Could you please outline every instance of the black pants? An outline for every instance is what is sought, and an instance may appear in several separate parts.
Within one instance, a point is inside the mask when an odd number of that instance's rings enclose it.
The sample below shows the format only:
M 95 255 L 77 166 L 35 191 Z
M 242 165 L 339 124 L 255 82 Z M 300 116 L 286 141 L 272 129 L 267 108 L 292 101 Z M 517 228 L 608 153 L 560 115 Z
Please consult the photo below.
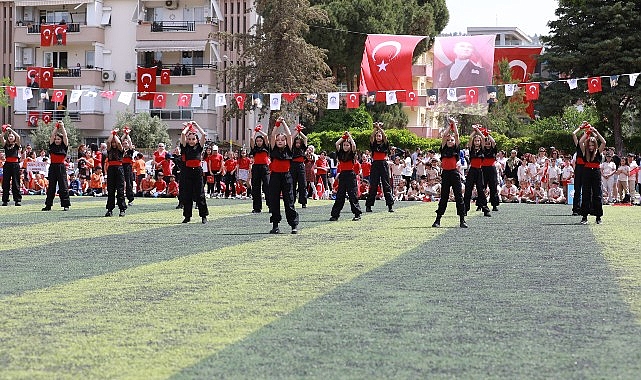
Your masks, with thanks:
M 582 196 L 580 208 L 580 214 L 584 216 L 584 217 L 590 214 L 599 217 L 603 216 L 602 199 L 602 179 L 600 169 L 584 168 L 582 170 L 582 177 L 581 196 Z
M 573 205 L 572 209 L 574 213 L 581 213 L 582 209 L 581 205 L 582 201 L 582 187 L 584 174 L 584 165 L 575 165 L 574 178 L 574 190 Z
M 280 208 L 280 195 L 282 192 L 282 198 L 285 210 L 286 219 L 289 225 L 293 227 L 297 226 L 299 222 L 299 214 L 294 210 L 293 189 L 293 184 L 292 177 L 289 171 L 287 172 L 272 172 L 270 176 L 268 193 L 269 201 L 268 205 L 271 215 L 270 222 L 275 223 L 279 223 L 282 219 Z
M 132 166 L 131 164 L 123 164 L 122 167 L 123 167 L 125 186 L 126 195 L 126 199 L 131 203 L 134 199 L 133 185 L 134 177 L 133 173 Z
M 213 172 L 214 182 L 213 184 L 215 188 L 215 192 L 219 194 L 221 194 L 222 193 L 221 188 L 221 183 L 223 178 L 222 174 L 219 173 L 221 172 Z
M 366 202 L 366 206 L 370 207 L 374 205 L 380 181 L 386 203 L 388 207 L 394 205 L 390 184 L 389 169 L 387 161 L 383 160 L 374 160 L 372 164 L 370 175 L 370 184 L 369 193 Z
M 292 176 L 293 186 L 294 201 L 295 203 L 298 195 L 298 202 L 302 205 L 306 205 L 307 201 L 307 188 L 305 170 L 305 166 L 303 162 L 296 162 L 292 161 L 290 168 L 290 172 Z
M 231 192 L 232 197 L 236 196 L 236 177 L 235 173 L 227 173 L 224 175 L 225 191 L 225 197 L 228 198 Z
M 353 171 L 341 171 L 338 176 L 338 188 L 335 201 L 331 211 L 331 216 L 336 218 L 340 217 L 340 213 L 344 206 L 346 195 L 348 196 L 351 210 L 355 216 L 359 216 L 362 212 L 358 201 L 357 192 L 357 185 L 356 176 Z
M 484 182 L 483 173 L 481 168 L 470 168 L 467 175 L 465 185 L 464 203 L 466 212 L 470 210 L 470 206 L 472 191 L 474 186 L 476 186 L 477 192 L 477 196 L 476 205 L 483 208 L 485 212 L 487 208 L 487 200 L 484 191 Z
M 493 166 L 482 166 L 483 177 L 484 179 L 484 185 L 489 186 L 490 202 L 492 206 L 499 206 L 500 200 L 498 191 L 498 187 L 497 172 L 496 167 L 492 165 Z
M 251 182 L 252 192 L 253 210 L 258 211 L 262 211 L 262 204 L 261 189 L 265 196 L 267 205 L 269 208 L 269 186 L 270 178 L 268 168 L 268 166 L 264 164 L 253 164 L 252 167 L 252 177 Z
M 11 188 L 11 190 L 14 202 L 22 202 L 22 195 L 20 191 L 20 163 L 11 163 L 5 162 L 3 167 L 2 200 L 3 203 L 9 203 L 9 192 Z
M 56 185 L 58 186 L 60 201 L 62 207 L 70 207 L 70 199 L 68 193 L 68 185 L 66 169 L 64 164 L 53 163 L 55 164 L 50 164 L 48 174 L 49 187 L 47 189 L 47 196 L 45 202 L 45 206 L 50 207 L 53 205 L 53 201 L 56 193 Z
M 443 170 L 441 175 L 442 181 L 440 198 L 437 210 L 437 215 L 442 215 L 445 213 L 449 199 L 450 193 L 450 187 L 454 194 L 456 205 L 457 215 L 465 215 L 465 207 L 462 194 L 461 179 L 458 170 Z
M 203 172 L 201 167 L 191 168 L 186 167 L 181 171 L 180 186 L 180 199 L 183 205 L 183 216 L 186 218 L 191 218 L 193 211 L 193 202 L 196 202 L 200 217 L 205 217 L 209 215 L 208 211 L 208 207 L 206 203 L 203 180 Z
M 127 206 L 125 202 L 124 187 L 125 189 L 125 178 L 124 171 L 122 166 L 115 166 L 109 165 L 107 172 L 107 199 L 106 210 L 112 211 L 115 207 L 117 203 L 119 210 L 123 211 L 127 209 Z

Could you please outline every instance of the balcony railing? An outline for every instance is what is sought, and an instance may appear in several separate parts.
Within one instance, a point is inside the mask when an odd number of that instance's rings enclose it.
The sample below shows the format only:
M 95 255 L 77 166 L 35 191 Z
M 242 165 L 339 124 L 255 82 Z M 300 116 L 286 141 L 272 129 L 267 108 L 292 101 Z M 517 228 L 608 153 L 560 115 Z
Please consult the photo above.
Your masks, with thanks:
M 32 113 L 37 113 L 40 120 L 42 120 L 44 114 L 51 115 L 51 121 L 58 121 L 62 120 L 68 114 L 71 121 L 81 121 L 81 116 L 80 111 L 56 110 L 39 110 L 29 109 L 27 112 L 27 119 Z
M 67 26 L 67 33 L 76 33 L 80 32 L 80 24 L 78 23 L 68 23 Z M 28 25 L 27 32 L 29 34 L 40 34 L 40 29 L 42 24 L 35 24 L 33 25 Z
M 80 67 L 72 67 L 70 68 L 54 68 L 54 77 L 68 77 L 70 78 L 81 77 L 81 72 L 82 72 Z M 16 66 L 16 71 L 25 70 L 27 70 L 27 67 L 22 67 L 18 66 L 17 68 Z
M 155 21 L 151 23 L 151 32 L 165 32 L 184 31 L 191 32 L 195 31 L 195 21 Z
M 192 110 L 183 109 L 175 110 L 169 110 L 165 109 L 161 110 L 157 109 L 152 109 L 148 111 L 152 117 L 156 116 L 163 120 L 193 120 L 193 114 Z
M 142 63 L 144 64 L 139 64 L 140 66 L 147 67 L 157 66 L 157 75 L 160 76 L 162 69 L 171 69 L 170 76 L 191 76 L 196 74 L 196 68 L 211 68 L 216 69 L 218 65 L 214 64 L 178 64 L 180 63 L 172 64 L 168 64 L 160 63 L 150 64 Z

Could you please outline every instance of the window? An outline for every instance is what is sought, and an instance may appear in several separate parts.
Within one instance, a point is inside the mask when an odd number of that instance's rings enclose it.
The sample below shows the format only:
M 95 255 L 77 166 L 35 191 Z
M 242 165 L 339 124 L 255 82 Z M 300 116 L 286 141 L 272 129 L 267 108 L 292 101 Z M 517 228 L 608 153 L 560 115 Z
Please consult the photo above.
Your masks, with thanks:
M 44 61 L 44 67 L 64 68 L 68 68 L 68 59 L 67 61 L 68 53 L 66 52 L 44 52 L 43 63 Z
M 91 69 L 95 67 L 95 50 L 85 51 L 85 64 L 87 69 Z

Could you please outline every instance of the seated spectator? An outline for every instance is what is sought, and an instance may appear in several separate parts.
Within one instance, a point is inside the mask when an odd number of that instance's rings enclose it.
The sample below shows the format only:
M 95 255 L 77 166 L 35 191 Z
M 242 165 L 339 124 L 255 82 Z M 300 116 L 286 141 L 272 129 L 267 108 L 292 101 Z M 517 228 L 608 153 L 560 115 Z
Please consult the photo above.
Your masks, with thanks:
M 175 180 L 175 176 L 172 175 L 168 176 L 169 180 L 169 182 L 167 185 L 167 190 L 163 197 L 171 198 L 175 198 L 178 197 L 179 193 L 179 185 L 177 181 Z
M 69 196 L 81 196 L 83 195 L 80 181 L 73 172 L 69 175 L 69 179 L 68 190 Z
M 154 180 L 152 175 L 148 173 L 144 179 L 142 179 L 140 189 L 138 193 L 138 196 L 148 197 L 152 197 L 152 193 L 155 188 L 155 180 Z
M 564 195 L 563 190 L 559 185 L 559 181 L 552 181 L 550 185 L 550 189 L 548 191 L 548 202 L 551 203 L 559 204 L 563 204 L 567 201 Z
M 406 193 L 405 200 L 410 201 L 420 201 L 422 200 L 424 196 L 422 193 L 418 183 L 415 179 L 410 182 L 410 186 Z
M 151 192 L 151 196 L 157 198 L 157 197 L 161 197 L 167 194 L 167 184 L 164 180 L 164 175 L 162 171 L 161 171 L 159 172 L 158 173 L 158 178 L 155 182 L 153 190 Z
M 520 186 L 519 198 L 522 204 L 523 203 L 535 203 L 536 199 L 536 195 L 528 179 L 523 181 L 521 181 Z
M 425 197 L 429 197 L 433 202 L 436 198 L 440 198 L 441 188 L 440 177 L 430 177 L 428 176 L 427 180 L 423 181 L 423 185 L 421 191 Z
M 394 199 L 400 201 L 404 199 L 406 194 L 406 187 L 405 180 L 403 179 L 399 179 L 396 186 L 394 190 Z
M 535 199 L 535 203 L 547 203 L 547 191 L 542 187 L 540 182 L 536 182 L 534 187 Z
M 104 177 L 102 173 L 102 167 L 98 166 L 94 168 L 94 173 L 90 175 L 89 191 L 91 195 L 96 196 L 101 196 L 103 192 Z
M 361 181 L 359 188 L 359 191 L 360 195 L 359 200 L 366 200 L 367 197 L 369 193 L 369 182 L 367 179 L 363 178 Z
M 500 194 L 501 201 L 505 203 L 519 203 L 519 197 L 518 195 L 519 191 L 517 187 L 513 183 L 512 178 L 506 177 L 505 182 L 501 189 Z

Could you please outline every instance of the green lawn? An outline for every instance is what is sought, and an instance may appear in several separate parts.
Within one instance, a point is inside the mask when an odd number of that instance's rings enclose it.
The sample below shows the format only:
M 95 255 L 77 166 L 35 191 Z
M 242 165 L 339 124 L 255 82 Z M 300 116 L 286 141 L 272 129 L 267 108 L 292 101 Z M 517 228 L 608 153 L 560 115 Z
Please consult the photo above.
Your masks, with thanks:
M 451 204 L 439 230 L 432 227 L 435 203 L 399 203 L 395 213 L 387 213 L 382 200 L 361 221 L 353 222 L 347 206 L 339 222 L 328 222 L 331 201 L 313 201 L 301 214 L 300 235 L 270 235 L 269 213 L 251 214 L 251 201 L 209 200 L 211 222 L 183 224 L 175 199 L 137 199 L 124 218 L 103 218 L 106 198 L 72 198 L 71 211 L 64 213 L 56 204 L 52 212 L 41 212 L 43 197 L 25 197 L 22 207 L 0 208 L 0 378 L 38 379 L 123 378 L 136 379 L 207 378 L 637 378 L 641 370 L 641 240 L 641 207 L 606 207 L 603 225 L 580 226 L 567 205 L 505 205 L 489 219 L 476 212 L 469 219 L 470 229 L 460 229 Z

